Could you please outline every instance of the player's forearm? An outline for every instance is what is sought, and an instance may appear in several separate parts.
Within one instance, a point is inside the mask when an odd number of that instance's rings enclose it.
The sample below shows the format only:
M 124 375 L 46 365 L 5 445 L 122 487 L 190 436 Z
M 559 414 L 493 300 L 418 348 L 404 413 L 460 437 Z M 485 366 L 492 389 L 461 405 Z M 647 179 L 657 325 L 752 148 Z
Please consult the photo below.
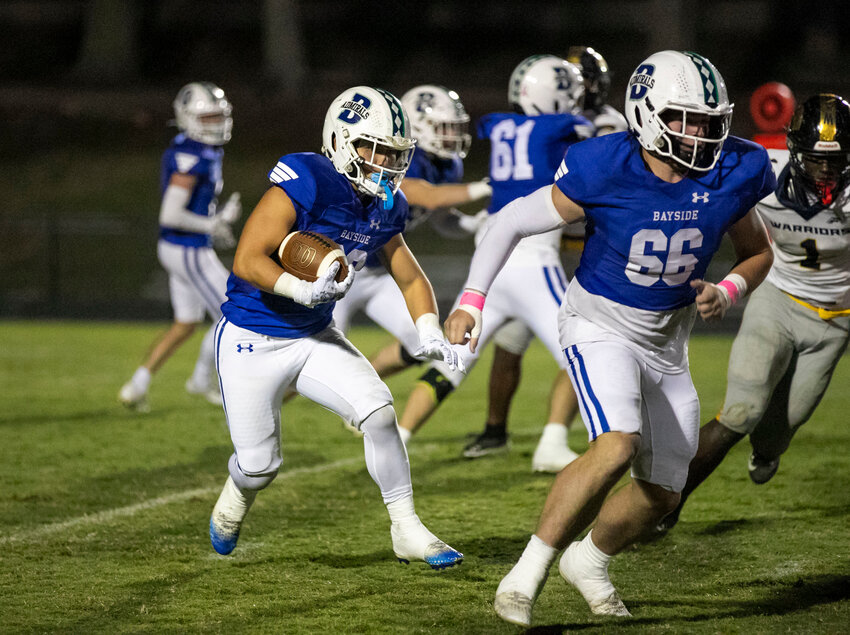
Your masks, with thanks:
M 258 288 L 267 292 L 274 293 L 276 283 L 284 271 L 281 267 L 266 254 L 261 251 L 252 250 L 240 243 L 235 254 L 232 271 L 235 275 Z
M 739 275 L 744 281 L 746 285 L 746 289 L 745 293 L 751 293 L 766 277 L 772 265 L 773 259 L 773 253 L 769 246 L 762 250 L 748 256 L 736 264 L 729 273 Z
M 191 191 L 183 187 L 173 185 L 169 185 L 164 192 L 160 208 L 159 221 L 161 226 L 188 232 L 208 234 L 212 231 L 214 221 L 212 217 L 203 216 L 193 213 L 187 209 L 191 196 Z
M 553 230 L 566 223 L 552 202 L 551 193 L 551 186 L 541 188 L 528 196 L 516 199 L 500 210 L 474 252 L 466 287 L 486 294 L 496 276 L 521 238 Z
M 428 209 L 434 209 L 459 205 L 486 197 L 492 193 L 489 184 L 478 182 L 459 184 L 432 184 L 422 179 L 408 179 L 402 184 L 402 189 L 408 199 L 408 204 L 424 207 Z
M 424 275 L 410 282 L 405 288 L 400 287 L 408 310 L 414 323 L 423 315 L 431 313 L 438 314 L 438 309 L 432 286 Z

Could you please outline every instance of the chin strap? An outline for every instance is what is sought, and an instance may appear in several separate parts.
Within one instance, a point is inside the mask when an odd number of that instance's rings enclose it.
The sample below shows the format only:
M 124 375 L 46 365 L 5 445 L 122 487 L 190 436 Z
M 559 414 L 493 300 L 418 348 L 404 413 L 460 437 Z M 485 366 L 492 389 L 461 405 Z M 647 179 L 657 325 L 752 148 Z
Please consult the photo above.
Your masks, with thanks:
M 369 178 L 373 182 L 377 183 L 379 187 L 383 187 L 385 196 L 383 206 L 384 210 L 390 210 L 393 206 L 394 198 L 392 190 L 386 177 L 382 177 L 377 173 L 372 173 Z

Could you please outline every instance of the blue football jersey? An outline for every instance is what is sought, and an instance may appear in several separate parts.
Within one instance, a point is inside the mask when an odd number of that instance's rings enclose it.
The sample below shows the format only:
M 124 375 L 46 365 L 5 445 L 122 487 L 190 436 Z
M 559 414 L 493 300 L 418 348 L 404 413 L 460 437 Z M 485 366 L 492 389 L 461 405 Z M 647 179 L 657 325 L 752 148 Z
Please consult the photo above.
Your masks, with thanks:
M 365 205 L 347 179 L 336 171 L 329 159 L 313 152 L 284 155 L 268 175 L 271 182 L 286 193 L 296 209 L 296 222 L 291 231 L 313 231 L 336 241 L 343 249 L 351 266 L 360 267 L 369 255 L 377 253 L 393 236 L 403 231 L 408 215 L 408 204 L 401 191 L 396 192 L 392 209 L 384 210 L 382 199 L 365 197 Z M 313 308 L 305 307 L 288 298 L 261 290 L 231 273 L 228 281 L 227 300 L 221 307 L 226 318 L 238 326 L 269 336 L 288 338 L 305 337 L 316 333 L 327 327 L 332 318 L 334 303 L 321 304 Z
M 480 118 L 477 127 L 477 135 L 483 139 L 489 139 L 491 144 L 489 177 L 493 193 L 487 210 L 493 214 L 515 199 L 529 194 L 546 185 L 550 185 L 567 148 L 574 143 L 593 135 L 593 125 L 585 118 L 564 113 L 529 116 L 512 113 L 493 113 Z
M 587 140 L 570 147 L 556 175 L 556 186 L 570 199 L 584 208 L 586 216 L 586 243 L 575 276 L 587 291 L 627 306 L 656 311 L 681 308 L 693 302 L 696 294 L 689 284 L 691 279 L 701 279 L 725 232 L 759 201 L 774 190 L 776 183 L 767 153 L 760 145 L 731 136 L 726 139 L 716 166 L 708 172 L 692 171 L 679 183 L 668 183 L 655 176 L 644 164 L 637 140 L 627 131 Z
M 222 171 L 223 148 L 209 145 L 190 139 L 182 133 L 174 138 L 171 144 L 162 156 L 160 186 L 163 195 L 173 174 L 178 173 L 186 174 L 196 177 L 196 183 L 187 207 L 189 211 L 205 218 L 215 212 L 215 201 L 223 186 Z M 210 234 L 191 232 L 160 226 L 160 237 L 169 242 L 187 246 L 212 246 Z

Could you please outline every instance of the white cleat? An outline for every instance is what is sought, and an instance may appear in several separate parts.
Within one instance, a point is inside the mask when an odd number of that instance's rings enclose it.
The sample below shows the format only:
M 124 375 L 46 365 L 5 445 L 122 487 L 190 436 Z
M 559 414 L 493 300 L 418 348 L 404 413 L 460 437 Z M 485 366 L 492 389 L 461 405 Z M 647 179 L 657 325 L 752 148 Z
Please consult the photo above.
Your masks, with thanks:
M 463 554 L 454 549 L 439 539 L 424 526 L 416 515 L 413 520 L 409 520 L 402 525 L 398 523 L 391 523 L 391 536 L 395 555 L 400 563 L 409 564 L 411 560 L 420 560 L 425 562 L 434 569 L 444 569 L 462 563 Z
M 532 598 L 518 591 L 508 591 L 501 593 L 497 592 L 494 602 L 494 609 L 498 616 L 505 621 L 525 628 L 529 628 L 531 624 L 532 612 L 534 601 Z
M 119 401 L 126 407 L 137 412 L 146 413 L 151 411 L 147 399 L 147 391 L 140 389 L 131 381 L 123 385 L 119 392 Z
M 222 555 L 227 555 L 233 551 L 237 544 L 242 523 L 257 493 L 248 491 L 247 495 L 238 489 L 234 483 L 232 477 L 228 477 L 212 512 L 210 519 L 209 532 L 211 543 L 215 551 Z
M 569 447 L 545 443 L 541 440 L 534 453 L 532 460 L 532 472 L 558 473 L 570 463 L 579 457 L 579 454 L 573 451 Z
M 197 384 L 191 376 L 185 385 L 186 391 L 190 394 L 203 396 L 211 405 L 221 406 L 223 402 L 219 386 L 217 384 L 212 386 Z
M 613 585 L 608 577 L 607 568 L 588 571 L 577 562 L 577 549 L 580 543 L 574 541 L 565 551 L 559 562 L 559 571 L 562 577 L 579 591 L 587 602 L 592 612 L 597 615 L 631 617 L 631 613 L 626 608 Z

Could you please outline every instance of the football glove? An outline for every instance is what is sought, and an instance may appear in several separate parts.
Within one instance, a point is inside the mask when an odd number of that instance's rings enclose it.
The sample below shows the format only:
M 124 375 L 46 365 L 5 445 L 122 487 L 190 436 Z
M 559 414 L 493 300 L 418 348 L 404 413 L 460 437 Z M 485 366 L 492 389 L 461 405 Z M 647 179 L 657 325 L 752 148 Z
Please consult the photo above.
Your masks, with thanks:
M 213 217 L 212 228 L 210 234 L 212 238 L 214 247 L 220 249 L 230 249 L 236 246 L 237 241 L 230 225 L 222 219 L 217 216 Z
M 225 223 L 231 225 L 238 221 L 241 216 L 242 212 L 241 198 L 239 192 L 233 192 L 223 206 L 218 211 L 216 215 L 219 218 Z
M 274 286 L 275 293 L 291 298 L 297 303 L 309 308 L 341 299 L 349 289 L 354 279 L 354 266 L 349 266 L 348 276 L 341 282 L 336 282 L 335 279 L 341 264 L 336 260 L 329 267 L 327 271 L 314 282 L 309 282 L 298 278 L 289 273 L 285 272 L 279 277 Z
M 440 327 L 437 315 L 433 313 L 426 313 L 419 317 L 415 323 L 420 339 L 420 347 L 413 353 L 413 357 L 440 360 L 449 366 L 451 370 L 466 371 L 464 363 L 452 345 L 446 340 Z

